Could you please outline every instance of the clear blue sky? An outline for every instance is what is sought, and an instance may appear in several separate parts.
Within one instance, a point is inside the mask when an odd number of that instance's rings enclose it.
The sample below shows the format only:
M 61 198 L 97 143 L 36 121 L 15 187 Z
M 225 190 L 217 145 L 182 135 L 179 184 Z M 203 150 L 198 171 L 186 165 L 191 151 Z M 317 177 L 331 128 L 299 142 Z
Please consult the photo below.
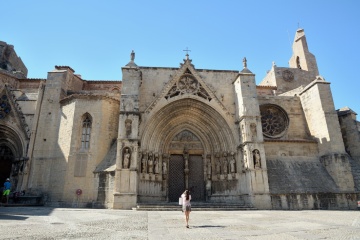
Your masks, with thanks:
M 15 46 L 15 50 L 25 63 L 29 71 L 28 78 L 46 78 L 47 72 L 53 69 L 55 65 L 69 65 L 86 80 L 121 80 L 121 67 L 129 62 L 131 49 L 136 52 L 136 64 L 140 66 L 177 67 L 184 57 L 186 46 L 191 50 L 190 57 L 197 69 L 242 70 L 242 58 L 247 57 L 249 69 L 256 74 L 257 84 L 262 80 L 274 60 L 279 67 L 287 67 L 292 53 L 291 44 L 298 26 L 305 30 L 310 51 L 316 56 L 320 73 L 326 80 L 330 82 L 336 108 L 348 106 L 360 114 L 360 78 L 358 72 L 360 68 L 360 1 L 356 0 L 337 1 L 333 0 L 321 1 L 312 0 L 290 1 L 269 0 L 257 1 L 224 0 L 218 1 L 206 0 L 160 1 L 152 0 L 132 1 L 110 0 L 105 1 L 81 0 L 60 0 L 54 1 L 42 0 L 13 0 L 1 3 L 0 24 L 0 39 Z

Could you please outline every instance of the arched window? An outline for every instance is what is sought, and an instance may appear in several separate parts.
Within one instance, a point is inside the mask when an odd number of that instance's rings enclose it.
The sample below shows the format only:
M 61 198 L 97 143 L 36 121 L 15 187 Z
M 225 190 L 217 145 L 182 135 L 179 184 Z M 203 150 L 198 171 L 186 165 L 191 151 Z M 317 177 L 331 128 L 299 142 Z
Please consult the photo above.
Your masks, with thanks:
M 83 119 L 84 119 L 82 123 L 82 130 L 81 145 L 81 149 L 85 150 L 89 149 L 90 145 L 91 128 L 92 122 L 91 117 L 89 114 L 85 114 Z

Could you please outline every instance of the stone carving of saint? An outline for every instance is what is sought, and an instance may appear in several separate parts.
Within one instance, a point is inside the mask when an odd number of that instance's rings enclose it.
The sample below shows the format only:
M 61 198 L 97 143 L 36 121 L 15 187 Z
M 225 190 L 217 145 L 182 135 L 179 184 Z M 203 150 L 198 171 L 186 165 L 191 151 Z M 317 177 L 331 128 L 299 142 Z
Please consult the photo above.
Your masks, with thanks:
M 225 151 L 223 154 L 223 174 L 228 174 L 228 165 L 227 154 Z
M 129 151 L 129 148 L 125 148 L 125 149 L 123 157 L 123 167 L 124 169 L 128 169 L 129 168 L 130 160 L 131 155 Z
M 261 158 L 259 150 L 255 149 L 253 152 L 254 166 L 256 168 L 261 168 Z
M 131 62 L 132 61 L 134 61 L 135 57 L 135 53 L 133 49 L 130 55 Z
M 252 141 L 255 141 L 257 138 L 257 133 L 256 124 L 255 123 L 251 123 L 250 126 L 250 128 L 252 136 Z
M 216 160 L 216 174 L 220 174 L 221 172 L 221 163 L 219 158 L 217 155 Z
M 142 173 L 146 173 L 146 164 L 147 166 L 146 157 L 146 152 L 144 153 L 143 154 L 141 162 L 142 166 L 142 171 L 141 169 Z
M 236 171 L 236 165 L 235 167 L 236 160 L 235 162 L 234 152 L 231 152 L 230 168 L 230 172 L 233 173 L 237 172 Z
M 164 161 L 162 163 L 162 172 L 165 176 L 167 173 L 167 163 L 168 162 Z
M 207 155 L 207 175 L 208 179 L 211 179 L 211 172 L 212 168 L 211 163 L 211 156 L 209 155 Z
M 149 153 L 148 164 L 147 162 L 148 168 L 148 173 L 152 174 L 153 172 L 153 154 L 151 153 Z
M 127 136 L 131 135 L 132 129 L 132 120 L 128 119 L 126 119 L 125 122 L 126 136 L 129 137 Z
M 159 158 L 158 154 L 155 154 L 154 165 L 154 173 L 157 174 L 159 173 Z

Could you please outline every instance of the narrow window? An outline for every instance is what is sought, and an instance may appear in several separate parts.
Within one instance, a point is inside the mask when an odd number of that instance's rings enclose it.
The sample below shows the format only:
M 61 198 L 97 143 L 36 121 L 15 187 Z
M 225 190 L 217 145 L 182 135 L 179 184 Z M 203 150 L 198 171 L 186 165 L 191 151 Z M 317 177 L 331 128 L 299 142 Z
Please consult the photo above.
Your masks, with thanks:
M 86 115 L 85 119 L 83 120 L 82 127 L 82 132 L 81 145 L 81 149 L 85 150 L 89 149 L 90 145 L 90 141 L 91 127 L 92 122 L 89 115 Z

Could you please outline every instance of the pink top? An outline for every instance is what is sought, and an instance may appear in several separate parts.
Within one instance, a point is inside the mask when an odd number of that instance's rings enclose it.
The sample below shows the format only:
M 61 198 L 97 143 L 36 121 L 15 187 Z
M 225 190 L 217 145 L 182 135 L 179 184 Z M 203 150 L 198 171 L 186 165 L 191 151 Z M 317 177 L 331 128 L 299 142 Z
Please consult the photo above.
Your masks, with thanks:
M 186 195 L 184 194 L 181 195 L 183 203 L 184 206 L 189 205 L 190 205 L 191 195 L 189 195 L 189 200 L 186 200 Z

